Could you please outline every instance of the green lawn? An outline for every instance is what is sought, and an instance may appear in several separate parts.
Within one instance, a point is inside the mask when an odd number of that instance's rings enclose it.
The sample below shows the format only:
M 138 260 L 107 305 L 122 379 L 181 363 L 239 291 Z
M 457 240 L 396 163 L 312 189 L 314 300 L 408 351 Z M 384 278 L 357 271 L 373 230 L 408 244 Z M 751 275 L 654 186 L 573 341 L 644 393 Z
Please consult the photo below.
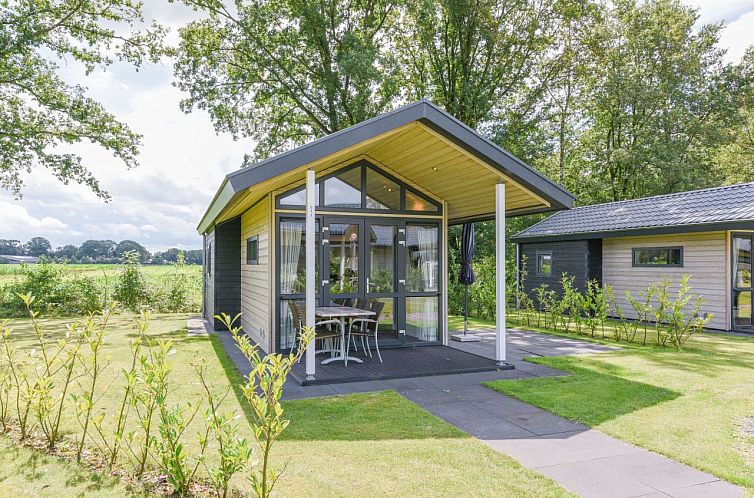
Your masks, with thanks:
M 569 372 L 571 376 L 490 382 L 487 386 L 570 419 L 584 423 L 608 434 L 662 454 L 746 487 L 754 493 L 754 436 L 743 434 L 742 426 L 747 419 L 754 416 L 754 339 L 708 333 L 691 338 L 683 351 L 667 348 L 621 344 L 623 351 L 584 356 L 537 358 L 530 361 Z
M 487 496 L 499 494 L 503 488 L 508 496 L 568 496 L 562 488 L 462 433 L 394 392 L 384 392 L 285 402 L 292 423 L 274 451 L 274 464 L 285 469 L 276 489 L 279 496 L 395 496 Z M 0 439 L 0 457 L 3 469 L 0 473 L 0 495 L 28 493 L 34 496 L 58 495 L 121 496 L 129 491 L 122 485 L 73 468 L 71 464 L 27 450 L 9 449 L 7 441 Z M 202 356 L 209 361 L 209 376 L 218 387 L 237 385 L 240 378 L 216 337 L 187 337 L 183 315 L 160 315 L 155 317 L 149 332 L 152 337 L 175 339 L 175 354 L 170 357 L 175 367 L 173 400 L 185 402 L 204 398 L 188 362 Z M 128 317 L 120 316 L 115 322 L 107 346 L 107 354 L 112 362 L 101 385 L 106 385 L 129 360 L 126 338 L 131 334 Z M 21 345 L 31 348 L 30 329 L 26 321 L 16 320 L 17 327 L 12 336 Z M 114 387 L 104 397 L 98 409 L 107 416 L 111 413 L 122 392 Z M 63 334 L 65 319 L 47 319 L 42 322 L 47 330 Z M 243 416 L 244 411 L 237 394 L 228 398 L 226 407 Z M 63 423 L 69 433 L 77 428 L 76 420 L 70 409 Z M 250 487 L 245 478 L 238 477 L 233 484 L 248 494 Z M 197 418 L 186 432 L 192 435 L 199 430 L 201 423 Z M 186 441 L 189 451 L 195 450 L 198 444 L 194 437 Z M 40 463 L 39 472 L 29 470 L 32 459 Z M 245 434 L 251 435 L 245 424 Z

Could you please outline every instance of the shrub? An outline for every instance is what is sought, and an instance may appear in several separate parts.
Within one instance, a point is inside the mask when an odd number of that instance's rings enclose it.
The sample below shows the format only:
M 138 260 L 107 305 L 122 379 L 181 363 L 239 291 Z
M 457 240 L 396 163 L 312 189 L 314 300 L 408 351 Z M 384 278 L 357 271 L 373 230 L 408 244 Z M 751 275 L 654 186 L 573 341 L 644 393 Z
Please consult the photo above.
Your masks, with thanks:
M 141 270 L 140 255 L 135 251 L 128 251 L 123 254 L 123 261 L 120 273 L 116 282 L 114 290 L 114 299 L 127 308 L 133 310 L 146 303 L 148 294 L 145 280 Z
M 228 315 L 224 313 L 216 316 L 231 333 L 237 346 L 250 364 L 251 371 L 246 381 L 240 387 L 245 399 L 251 408 L 253 434 L 260 451 L 261 468 L 253 469 L 250 478 L 255 494 L 261 498 L 266 498 L 270 496 L 279 475 L 273 468 L 270 461 L 271 449 L 290 422 L 284 418 L 284 411 L 280 401 L 283 386 L 291 369 L 302 357 L 314 339 L 314 328 L 303 327 L 298 343 L 301 345 L 296 352 L 285 355 L 278 354 L 260 355 L 257 345 L 252 345 L 246 335 L 241 333 L 241 327 L 235 326 L 240 314 L 231 319 Z

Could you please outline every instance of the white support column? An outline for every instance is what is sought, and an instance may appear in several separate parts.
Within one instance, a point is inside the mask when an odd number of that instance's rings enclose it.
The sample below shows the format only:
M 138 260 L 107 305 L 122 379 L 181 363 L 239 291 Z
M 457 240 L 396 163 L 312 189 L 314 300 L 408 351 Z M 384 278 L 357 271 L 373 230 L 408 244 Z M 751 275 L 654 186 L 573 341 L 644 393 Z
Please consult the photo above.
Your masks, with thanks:
M 496 209 L 495 213 L 496 233 L 496 340 L 495 357 L 498 364 L 502 364 L 506 358 L 506 342 L 505 277 L 505 184 L 502 182 L 496 185 Z
M 309 169 L 306 173 L 306 206 L 305 239 L 306 273 L 305 286 L 306 322 L 306 327 L 313 327 L 315 323 L 315 291 L 318 285 L 315 279 L 315 253 L 316 234 L 315 211 L 315 172 Z M 305 359 L 306 375 L 307 380 L 314 380 L 315 376 L 316 362 L 315 352 L 317 347 L 313 342 L 307 350 Z

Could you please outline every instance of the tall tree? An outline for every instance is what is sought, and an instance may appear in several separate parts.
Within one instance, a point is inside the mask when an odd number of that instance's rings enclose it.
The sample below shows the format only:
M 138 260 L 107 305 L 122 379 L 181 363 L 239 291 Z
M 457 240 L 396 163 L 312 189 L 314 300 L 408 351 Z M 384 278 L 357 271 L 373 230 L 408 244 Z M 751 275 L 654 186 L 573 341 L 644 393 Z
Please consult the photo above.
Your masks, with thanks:
M 387 34 L 397 14 L 395 0 L 324 0 L 317 2 L 302 0 L 236 0 L 232 9 L 219 0 L 183 0 L 189 5 L 205 12 L 208 16 L 181 29 L 179 54 L 175 67 L 178 87 L 190 95 L 182 103 L 182 109 L 187 112 L 195 108 L 208 110 L 216 130 L 253 138 L 257 144 L 254 159 L 261 158 L 352 125 L 385 111 L 399 92 L 395 61 L 387 42 Z
M 417 97 L 429 97 L 463 122 L 475 128 L 490 119 L 492 111 L 497 109 L 500 115 L 523 115 L 536 108 L 535 103 L 560 68 L 558 62 L 557 47 L 553 46 L 554 36 L 564 16 L 563 2 L 552 0 L 512 0 L 504 3 L 491 0 L 412 0 L 404 18 L 400 47 L 410 73 L 412 94 Z
M 83 242 L 78 251 L 78 256 L 81 260 L 85 259 L 97 260 L 114 257 L 117 244 L 111 240 L 88 240 Z
M 131 240 L 121 240 L 117 245 L 114 251 L 114 255 L 118 257 L 122 257 L 124 253 L 130 251 L 134 251 L 138 253 L 141 261 L 145 262 L 149 259 L 150 255 L 149 251 L 145 247 L 139 243 Z
M 46 238 L 42 237 L 34 237 L 25 244 L 25 253 L 31 256 L 42 256 L 49 255 L 52 249 L 50 242 Z
M 107 198 L 107 194 L 77 154 L 60 150 L 61 146 L 83 142 L 93 143 L 109 151 L 129 167 L 135 166 L 140 136 L 118 121 L 101 104 L 86 96 L 84 87 L 67 85 L 57 73 L 58 67 L 55 58 L 74 60 L 83 64 L 88 72 L 111 63 L 118 58 L 139 65 L 146 57 L 156 61 L 162 51 L 160 41 L 164 30 L 155 25 L 140 32 L 141 4 L 134 0 L 0 0 L 0 186 L 19 196 L 23 183 L 23 175 L 38 167 L 45 167 L 63 183 L 73 181 L 86 185 L 99 196 Z
M 695 30 L 697 12 L 675 0 L 617 0 L 604 11 L 602 20 L 593 32 L 589 42 L 589 77 L 585 82 L 583 91 L 587 98 L 582 104 L 588 125 L 580 139 L 578 159 L 574 161 L 573 183 L 583 202 L 612 201 L 706 186 L 710 181 L 709 173 L 713 150 L 726 138 L 725 130 L 736 116 L 736 93 L 730 91 L 731 75 L 722 62 L 722 52 L 715 47 L 721 25 L 708 25 Z
M 19 240 L 0 239 L 0 255 L 24 255 L 24 250 L 23 246 Z
M 715 164 L 720 183 L 731 184 L 754 181 L 754 46 L 750 46 L 742 60 L 733 70 L 740 85 L 741 95 L 738 115 L 739 119 L 737 123 L 729 129 L 730 141 L 722 145 L 715 155 Z

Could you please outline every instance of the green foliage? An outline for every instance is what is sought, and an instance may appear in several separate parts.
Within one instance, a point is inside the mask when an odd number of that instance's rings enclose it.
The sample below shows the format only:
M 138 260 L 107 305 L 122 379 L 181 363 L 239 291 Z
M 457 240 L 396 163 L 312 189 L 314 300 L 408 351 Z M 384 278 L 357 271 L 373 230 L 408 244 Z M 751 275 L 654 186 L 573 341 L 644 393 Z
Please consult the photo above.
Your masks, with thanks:
M 179 54 L 175 66 L 177 86 L 190 95 L 180 105 L 187 112 L 195 108 L 207 110 L 217 131 L 229 131 L 235 136 L 250 136 L 257 145 L 255 157 L 261 158 L 347 127 L 379 114 L 391 106 L 401 87 L 396 77 L 397 65 L 388 35 L 393 32 L 398 3 L 391 0 L 357 3 L 329 0 L 316 4 L 298 0 L 236 1 L 234 7 L 227 7 L 220 1 L 182 0 L 185 4 L 200 10 L 206 17 L 192 22 L 180 30 Z
M 123 262 L 120 274 L 116 282 L 114 290 L 114 299 L 127 308 L 133 310 L 146 301 L 147 294 L 145 281 L 140 268 L 140 258 L 138 252 L 134 251 L 128 251 L 123 254 Z
M 109 197 L 77 154 L 61 152 L 69 143 L 90 142 L 111 153 L 130 167 L 135 166 L 140 137 L 103 108 L 101 104 L 86 96 L 84 87 L 67 85 L 58 74 L 57 58 L 81 63 L 89 74 L 96 68 L 107 66 L 117 59 L 138 65 L 145 59 L 157 62 L 163 51 L 161 45 L 163 30 L 155 25 L 141 32 L 137 32 L 141 17 L 141 4 L 132 0 L 114 0 L 105 5 L 96 0 L 4 0 L 0 4 L 0 37 L 3 41 L 0 57 L 0 126 L 4 144 L 0 151 L 0 185 L 19 196 L 23 182 L 22 175 L 38 167 L 46 168 L 63 183 L 73 181 L 86 185 L 101 198 Z
M 537 314 L 536 327 L 580 334 L 596 337 L 597 329 L 601 329 L 601 339 L 607 338 L 605 325 L 609 317 L 613 317 L 611 338 L 616 341 L 633 342 L 640 331 L 643 331 L 642 344 L 646 346 L 650 327 L 654 327 L 657 333 L 656 344 L 663 346 L 669 344 L 681 349 L 690 336 L 701 331 L 712 318 L 711 314 L 701 312 L 706 300 L 701 296 L 690 294 L 689 275 L 683 275 L 676 297 L 671 298 L 672 280 L 666 276 L 659 282 L 653 282 L 645 289 L 639 291 L 639 299 L 634 298 L 630 291 L 626 291 L 625 295 L 635 314 L 637 319 L 627 319 L 623 309 L 618 304 L 612 287 L 593 281 L 588 281 L 582 293 L 573 286 L 574 278 L 564 273 L 561 279 L 561 292 L 560 297 L 545 284 L 535 289 L 536 301 L 530 298 L 522 284 L 516 294 L 516 299 L 511 304 L 516 313 L 512 314 L 510 321 L 518 320 L 523 325 L 532 326 L 532 315 Z M 525 263 L 521 268 L 525 279 Z
M 35 308 L 46 315 L 87 315 L 110 305 L 114 301 L 122 301 L 126 308 L 137 310 L 145 308 L 158 312 L 198 312 L 201 308 L 201 275 L 196 268 L 185 265 L 180 253 L 176 263 L 166 272 L 152 272 L 153 267 L 141 266 L 135 253 L 128 253 L 117 275 L 112 277 L 105 271 L 79 271 L 80 265 L 51 263 L 45 260 L 36 265 L 21 265 L 10 278 L 0 280 L 0 317 L 19 317 L 27 315 L 27 311 L 16 295 L 32 293 L 35 297 Z
M 284 410 L 280 402 L 283 386 L 292 368 L 305 354 L 307 349 L 314 340 L 314 328 L 303 327 L 298 341 L 299 348 L 288 355 L 275 354 L 261 355 L 256 344 L 252 345 L 246 335 L 241 333 L 241 328 L 235 324 L 241 314 L 231 318 L 225 313 L 216 316 L 231 333 L 237 346 L 251 366 L 251 371 L 245 382 L 240 386 L 245 400 L 251 408 L 252 429 L 260 454 L 257 460 L 261 460 L 261 465 L 257 463 L 260 468 L 253 468 L 250 478 L 255 494 L 260 498 L 269 498 L 280 474 L 273 468 L 270 461 L 271 449 L 290 422 L 284 416 Z
M 205 416 L 207 423 L 208 433 L 212 435 L 218 444 L 219 464 L 215 467 L 208 466 L 205 459 L 204 464 L 218 495 L 224 498 L 228 497 L 230 479 L 246 467 L 252 455 L 251 448 L 248 441 L 240 435 L 239 427 L 236 421 L 239 417 L 235 413 L 228 411 L 221 411 L 223 403 L 231 391 L 230 385 L 223 391 L 218 393 L 217 388 L 209 383 L 206 363 L 202 358 L 193 364 L 193 365 L 206 396 L 208 407 Z
M 557 63 L 562 53 L 554 43 L 556 34 L 564 18 L 569 16 L 566 2 L 529 2 L 525 0 L 512 0 L 503 8 L 495 1 L 441 0 L 415 0 L 407 3 L 400 30 L 395 31 L 400 54 L 404 61 L 407 86 L 412 97 L 428 97 L 465 123 L 475 128 L 494 119 L 512 140 L 526 127 L 530 119 L 539 117 L 533 104 L 550 85 L 552 76 L 563 67 Z

